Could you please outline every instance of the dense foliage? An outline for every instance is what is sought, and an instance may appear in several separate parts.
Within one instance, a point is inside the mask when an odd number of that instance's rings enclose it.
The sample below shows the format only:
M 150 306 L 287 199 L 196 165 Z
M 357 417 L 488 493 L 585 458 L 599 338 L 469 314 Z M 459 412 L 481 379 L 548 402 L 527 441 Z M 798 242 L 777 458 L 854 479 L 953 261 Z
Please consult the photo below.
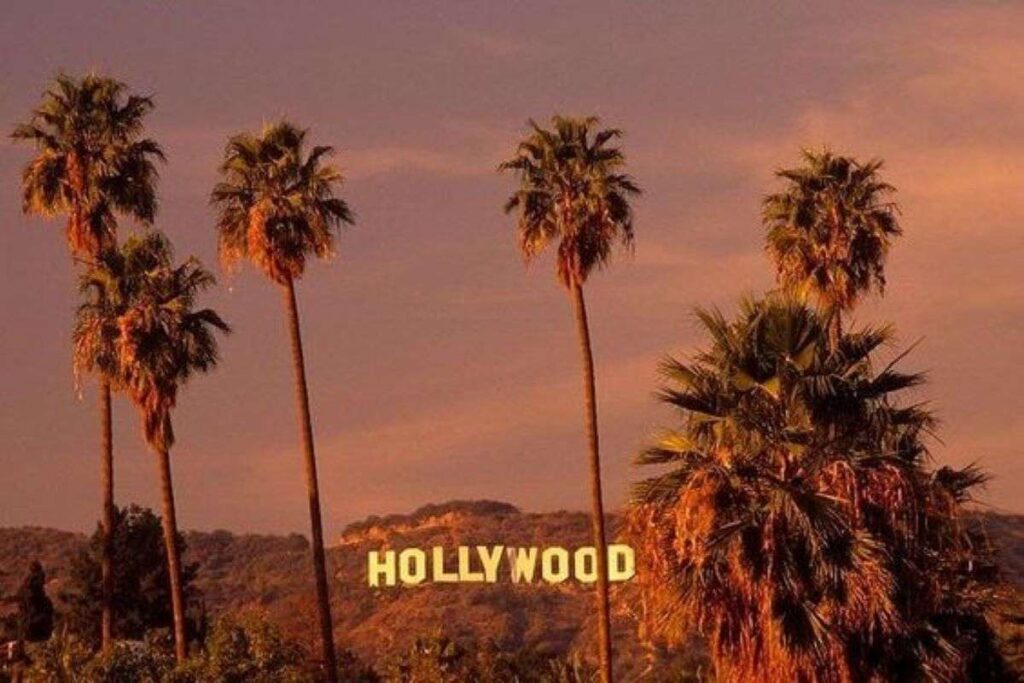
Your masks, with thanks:
M 839 334 L 841 314 L 852 309 L 865 294 L 874 291 L 882 292 L 885 284 L 884 266 L 892 240 L 902 233 L 898 218 L 899 210 L 892 197 L 896 189 L 880 178 L 881 160 L 872 160 L 865 163 L 825 150 L 819 152 L 804 150 L 802 166 L 777 171 L 776 175 L 784 182 L 783 190 L 768 195 L 763 202 L 762 220 L 766 230 L 765 246 L 775 265 L 779 283 L 790 293 L 813 298 L 819 309 L 829 316 L 833 340 Z
M 21 185 L 24 211 L 30 214 L 67 217 L 66 234 L 70 250 L 78 256 L 94 257 L 116 243 L 116 221 L 118 214 L 151 224 L 157 209 L 156 183 L 158 174 L 156 164 L 165 158 L 157 142 L 143 136 L 143 121 L 154 106 L 151 98 L 131 93 L 123 82 L 90 73 L 79 79 L 60 73 L 28 121 L 17 126 L 11 138 L 34 145 L 37 156 L 24 168 Z
M 17 639 L 29 642 L 38 642 L 48 640 L 53 630 L 55 616 L 53 604 L 46 592 L 46 576 L 42 564 L 34 560 L 15 597 L 17 606 L 14 622 L 14 634 Z
M 557 250 L 555 262 L 559 281 L 568 288 L 574 283 L 582 286 L 593 270 L 608 266 L 616 244 L 631 247 L 634 235 L 633 214 L 630 199 L 640 194 L 640 189 L 624 170 L 625 157 L 621 149 L 611 144 L 622 135 L 618 129 L 599 129 L 597 117 L 578 118 L 554 116 L 548 129 L 530 120 L 531 133 L 518 146 L 514 157 L 500 165 L 499 170 L 513 172 L 520 185 L 505 203 L 505 212 L 517 214 L 519 247 L 527 262 L 537 257 L 550 245 Z
M 232 137 L 227 144 L 221 169 L 222 179 L 212 191 L 211 202 L 218 210 L 217 224 L 220 256 L 227 265 L 248 259 L 273 281 L 282 284 L 302 277 L 308 257 L 329 258 L 335 251 L 336 231 L 341 225 L 354 223 L 354 217 L 346 202 L 334 194 L 343 182 L 340 170 L 326 161 L 334 152 L 330 146 L 319 145 L 308 148 L 307 131 L 287 121 L 266 125 L 259 134 L 241 133 Z
M 113 547 L 113 555 L 117 590 L 114 596 L 114 633 L 119 639 L 141 640 L 154 630 L 170 631 L 172 625 L 166 555 L 160 518 L 150 510 L 133 505 L 117 511 Z M 69 577 L 61 596 L 66 606 L 63 622 L 69 633 L 90 646 L 98 644 L 101 585 L 100 576 L 100 559 L 102 547 L 102 531 L 97 529 L 86 547 L 79 551 L 71 564 Z M 201 639 L 205 629 L 206 615 L 201 593 L 195 585 L 197 566 L 193 563 L 183 566 L 182 578 L 187 607 L 188 625 L 192 637 Z M 187 542 L 180 535 L 178 542 L 183 553 L 187 552 Z
M 66 683 L 313 683 L 320 680 L 306 652 L 296 643 L 288 639 L 260 613 L 249 612 L 224 616 L 215 622 L 203 646 L 182 665 L 176 666 L 173 657 L 167 649 L 148 641 L 119 641 L 108 654 L 96 654 L 73 634 L 62 632 L 44 644 L 31 648 L 25 672 L 27 681 Z M 349 652 L 341 652 L 338 677 L 347 683 L 583 683 L 594 679 L 593 671 L 573 659 L 560 659 L 528 652 L 518 653 L 501 652 L 491 644 L 458 643 L 438 634 L 419 638 L 409 650 L 376 667 L 365 664 Z M 6 680 L 0 671 L 0 681 Z
M 832 350 L 824 319 L 809 307 L 784 297 L 747 302 L 733 322 L 713 311 L 700 314 L 712 344 L 688 363 L 667 361 L 663 400 L 678 411 L 682 422 L 639 457 L 644 465 L 670 465 L 668 471 L 638 484 L 631 523 L 646 562 L 638 576 L 646 585 L 650 623 L 655 634 L 677 640 L 695 626 L 708 636 L 720 675 L 725 680 L 780 680 L 847 681 L 882 676 L 885 680 L 962 679 L 978 656 L 988 656 L 990 632 L 981 616 L 991 564 L 963 522 L 960 505 L 982 477 L 975 469 L 928 468 L 925 438 L 935 421 L 923 407 L 897 400 L 901 392 L 920 383 L 920 375 L 901 373 L 890 364 L 878 369 L 877 351 L 891 336 L 885 327 L 846 332 Z

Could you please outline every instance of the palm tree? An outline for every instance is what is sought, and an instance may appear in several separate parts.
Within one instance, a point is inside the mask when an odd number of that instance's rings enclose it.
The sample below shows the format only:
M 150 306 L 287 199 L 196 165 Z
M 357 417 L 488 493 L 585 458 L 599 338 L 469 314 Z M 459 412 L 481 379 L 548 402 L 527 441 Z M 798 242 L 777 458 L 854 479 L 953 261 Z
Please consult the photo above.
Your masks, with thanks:
M 145 439 L 156 454 L 162 499 L 162 520 L 168 567 L 177 662 L 184 662 L 187 652 L 182 573 L 170 456 L 174 435 L 171 416 L 180 387 L 196 374 L 209 372 L 217 364 L 218 352 L 215 331 L 228 332 L 230 328 L 213 309 L 195 309 L 197 295 L 215 283 L 214 277 L 193 257 L 178 266 L 171 266 L 171 246 L 162 234 L 154 233 L 148 238 L 151 255 L 160 264 L 143 274 L 136 298 L 117 319 L 117 342 L 118 372 L 129 395 L 140 411 Z
M 66 215 L 66 237 L 72 255 L 93 262 L 106 249 L 116 244 L 116 213 L 148 224 L 153 220 L 157 207 L 155 188 L 158 175 L 155 162 L 165 159 L 158 143 L 142 136 L 144 116 L 154 107 L 151 98 L 130 94 L 124 84 L 115 80 L 91 74 L 77 80 L 61 73 L 26 123 L 16 126 L 12 138 L 33 144 L 38 155 L 26 166 L 21 177 L 24 213 L 46 216 Z M 111 420 L 111 386 L 105 363 L 95 364 L 100 382 L 102 523 L 105 539 L 102 564 L 103 601 L 100 638 L 105 652 L 111 648 L 113 623 L 112 605 L 114 592 L 111 543 L 114 522 L 113 451 Z
M 719 312 L 699 312 L 711 345 L 688 362 L 665 361 L 663 401 L 679 413 L 679 425 L 638 456 L 639 464 L 662 467 L 661 473 L 636 485 L 628 526 L 644 567 L 638 574 L 651 633 L 677 644 L 695 627 L 707 636 L 720 681 L 961 680 L 989 629 L 983 618 L 982 555 L 966 526 L 961 504 L 984 476 L 974 468 L 929 470 L 925 440 L 935 421 L 921 406 L 897 403 L 899 393 L 922 382 L 921 375 L 898 372 L 891 363 L 876 371 L 872 355 L 892 337 L 889 328 L 869 328 L 830 339 L 828 317 L 791 298 L 778 295 L 761 302 L 745 302 L 737 319 L 729 322 Z
M 518 244 L 526 261 L 531 261 L 553 242 L 557 242 L 556 270 L 558 281 L 568 290 L 575 313 L 583 366 L 586 425 L 589 444 L 593 542 L 597 549 L 599 634 L 600 661 L 603 681 L 611 681 L 612 659 L 606 549 L 593 359 L 583 286 L 592 272 L 609 264 L 615 243 L 631 248 L 634 234 L 630 198 L 641 193 L 632 179 L 622 172 L 625 160 L 621 150 L 607 143 L 621 137 L 618 129 L 599 130 L 597 117 L 577 118 L 554 116 L 549 130 L 530 120 L 531 133 L 518 145 L 514 158 L 500 165 L 498 170 L 515 172 L 520 187 L 505 204 L 505 213 L 518 213 Z
M 334 152 L 330 146 L 315 146 L 307 151 L 307 131 L 285 121 L 265 126 L 259 134 L 242 133 L 229 139 L 221 168 L 223 180 L 215 186 L 210 201 L 218 210 L 219 249 L 223 264 L 229 267 L 247 258 L 273 282 L 280 286 L 291 340 L 300 433 L 304 459 L 324 668 L 329 682 L 338 680 L 323 538 L 318 478 L 295 285 L 295 281 L 303 275 L 308 257 L 327 258 L 334 253 L 336 228 L 355 222 L 348 205 L 334 194 L 343 180 L 339 169 L 324 160 Z
M 779 283 L 792 292 L 811 295 L 830 319 L 830 334 L 834 345 L 841 334 L 843 313 L 854 307 L 862 295 L 873 290 L 882 291 L 885 285 L 884 266 L 891 240 L 901 234 L 897 206 L 888 199 L 896 190 L 880 178 L 881 160 L 862 163 L 850 157 L 835 155 L 826 149 L 821 152 L 803 151 L 804 166 L 776 171 L 776 176 L 785 181 L 785 188 L 764 198 L 762 218 L 766 231 L 766 248 L 775 262 Z

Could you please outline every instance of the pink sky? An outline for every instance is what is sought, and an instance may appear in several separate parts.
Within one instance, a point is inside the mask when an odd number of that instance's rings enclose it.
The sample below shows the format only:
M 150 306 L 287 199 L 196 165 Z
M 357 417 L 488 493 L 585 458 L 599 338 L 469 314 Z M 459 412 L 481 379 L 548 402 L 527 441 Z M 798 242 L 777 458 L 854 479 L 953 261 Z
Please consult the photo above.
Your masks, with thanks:
M 670 415 L 653 400 L 657 360 L 665 353 L 688 353 L 701 341 L 689 310 L 696 304 L 731 308 L 742 293 L 761 291 L 772 282 L 758 223 L 759 199 L 773 186 L 772 169 L 796 161 L 799 147 L 829 144 L 839 152 L 886 159 L 886 177 L 899 188 L 906 234 L 890 259 L 888 295 L 858 312 L 859 321 L 893 321 L 903 344 L 923 339 L 904 367 L 928 370 L 931 380 L 914 398 L 929 401 L 944 423 L 935 458 L 958 465 L 978 460 L 996 476 L 984 500 L 999 510 L 1024 512 L 1022 353 L 1024 346 L 1024 79 L 1024 7 L 1017 3 L 816 3 L 706 3 L 701 9 L 676 3 L 267 2 L 13 1 L 0 13 L 0 126 L 7 130 L 26 116 L 55 72 L 99 69 L 157 98 L 149 131 L 167 150 L 159 222 L 183 256 L 192 252 L 216 268 L 214 222 L 206 201 L 224 140 L 230 134 L 285 115 L 311 128 L 314 141 L 334 144 L 349 180 L 342 193 L 359 215 L 334 262 L 313 267 L 299 288 L 328 531 L 356 518 L 455 497 L 504 499 L 530 509 L 583 508 L 586 501 L 578 355 L 569 305 L 547 262 L 526 270 L 515 252 L 511 222 L 499 209 L 512 181 L 494 172 L 530 117 L 592 112 L 627 132 L 622 146 L 646 194 L 637 204 L 637 254 L 595 277 L 589 290 L 609 501 L 620 505 L 633 478 L 630 456 Z M 0 523 L 91 529 L 99 509 L 97 413 L 91 384 L 80 402 L 74 392 L 68 340 L 75 295 L 61 225 L 21 217 L 17 173 L 31 153 L 4 140 L 0 152 Z M 176 416 L 175 474 L 182 527 L 305 531 L 306 519 L 287 345 L 279 294 L 250 269 L 223 279 L 209 300 L 237 329 L 223 345 L 223 366 L 185 389 Z M 117 499 L 156 504 L 155 469 L 129 405 L 116 402 Z

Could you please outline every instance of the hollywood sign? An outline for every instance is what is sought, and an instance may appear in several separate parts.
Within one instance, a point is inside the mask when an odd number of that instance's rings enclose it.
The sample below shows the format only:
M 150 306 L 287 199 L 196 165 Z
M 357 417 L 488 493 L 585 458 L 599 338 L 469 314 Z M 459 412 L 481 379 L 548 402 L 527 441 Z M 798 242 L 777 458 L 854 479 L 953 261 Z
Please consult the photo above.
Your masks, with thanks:
M 571 579 L 583 583 L 594 583 L 597 579 L 597 555 L 595 547 L 581 547 L 572 551 L 559 547 L 540 548 L 534 547 L 510 547 L 498 546 L 460 546 L 453 552 L 440 546 L 428 549 L 412 548 L 402 550 L 370 551 L 367 556 L 367 579 L 370 587 L 405 585 L 416 586 L 427 583 L 497 583 L 499 576 L 507 576 L 511 582 L 528 584 L 538 582 L 557 584 Z M 612 582 L 628 582 L 635 574 L 635 558 L 633 549 L 626 545 L 614 544 L 608 546 L 608 579 Z

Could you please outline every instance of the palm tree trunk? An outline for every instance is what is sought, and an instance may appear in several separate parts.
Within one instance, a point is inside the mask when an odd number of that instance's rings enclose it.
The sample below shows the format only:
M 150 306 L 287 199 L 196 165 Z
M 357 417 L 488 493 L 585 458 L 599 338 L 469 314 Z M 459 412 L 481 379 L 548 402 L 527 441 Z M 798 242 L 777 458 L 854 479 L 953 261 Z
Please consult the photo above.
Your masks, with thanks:
M 113 538 L 115 521 L 114 492 L 113 451 L 110 381 L 104 378 L 100 384 L 101 440 L 102 532 L 101 577 L 102 605 L 101 630 L 101 646 L 104 653 L 109 653 L 113 640 L 113 604 L 114 586 L 113 563 Z
M 590 456 L 589 460 L 592 508 L 591 516 L 593 543 L 596 549 L 597 561 L 597 596 L 599 623 L 599 645 L 602 683 L 612 683 L 612 657 L 609 588 L 607 564 L 608 559 L 601 477 L 594 366 L 586 308 L 581 284 L 572 278 L 571 290 L 576 318 L 580 348 L 583 360 L 583 371 L 586 417 Z
M 323 665 L 327 683 L 337 683 L 337 669 L 324 546 L 316 460 L 300 329 L 298 310 L 293 280 L 289 278 L 284 287 L 284 298 L 291 340 L 300 435 L 302 442 L 311 529 L 313 558 L 322 646 Z
M 169 452 L 166 446 L 157 447 L 159 477 L 162 499 L 162 522 L 170 585 L 176 659 L 179 664 L 185 663 L 187 651 L 181 565 L 177 540 L 178 532 Z

